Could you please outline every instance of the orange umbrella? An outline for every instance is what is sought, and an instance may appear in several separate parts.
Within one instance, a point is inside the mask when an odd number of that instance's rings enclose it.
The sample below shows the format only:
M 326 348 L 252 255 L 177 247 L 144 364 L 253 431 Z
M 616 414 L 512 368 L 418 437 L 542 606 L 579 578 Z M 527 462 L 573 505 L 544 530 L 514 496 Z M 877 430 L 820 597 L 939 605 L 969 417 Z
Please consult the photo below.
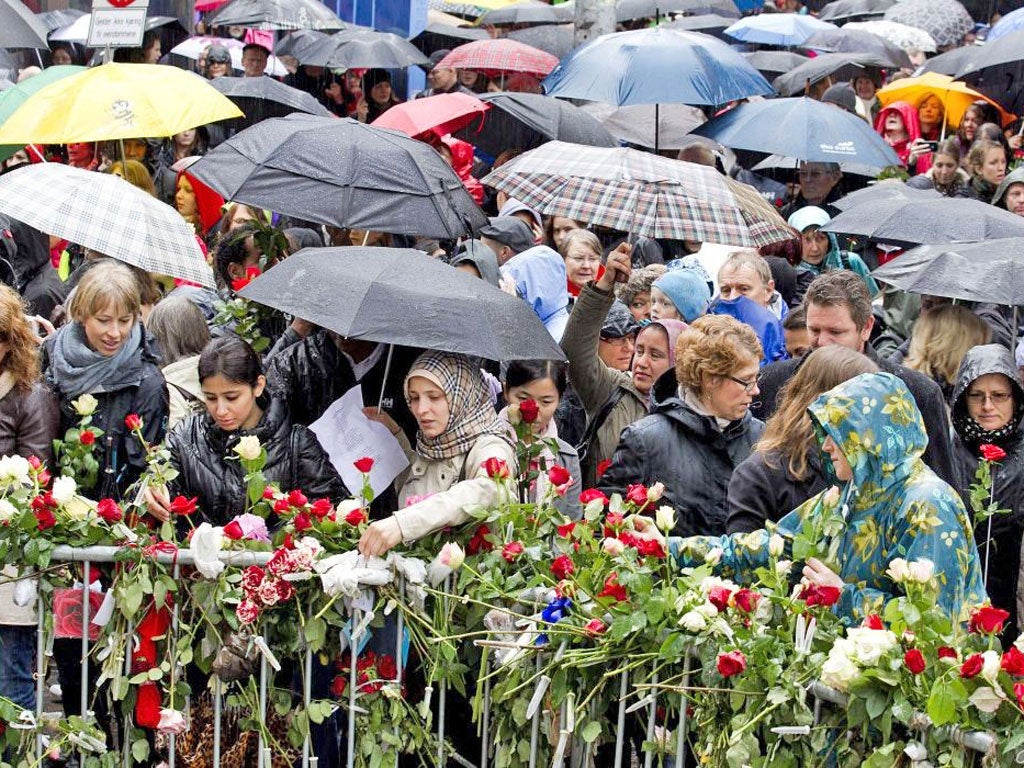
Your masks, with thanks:
M 917 107 L 928 95 L 934 95 L 944 104 L 946 124 L 953 128 L 958 127 L 967 108 L 974 101 L 983 100 L 991 104 L 998 110 L 1004 127 L 1013 121 L 1015 117 L 1002 108 L 999 104 L 963 83 L 948 76 L 932 72 L 928 72 L 916 77 L 900 79 L 890 83 L 876 93 L 882 105 L 886 106 L 896 101 L 905 101 Z

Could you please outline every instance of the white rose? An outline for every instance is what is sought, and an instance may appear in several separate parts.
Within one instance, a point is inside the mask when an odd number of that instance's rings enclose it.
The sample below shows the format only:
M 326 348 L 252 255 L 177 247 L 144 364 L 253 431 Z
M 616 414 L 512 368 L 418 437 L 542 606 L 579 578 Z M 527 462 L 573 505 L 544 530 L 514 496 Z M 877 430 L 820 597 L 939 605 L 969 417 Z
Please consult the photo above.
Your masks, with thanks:
M 55 479 L 52 486 L 52 496 L 58 505 L 62 505 L 71 500 L 74 496 L 78 485 L 72 477 L 62 476 Z
M 999 692 L 992 687 L 986 686 L 981 686 L 970 696 L 969 701 L 978 709 L 983 712 L 989 713 L 993 713 L 997 711 L 1005 697 Z
M 607 537 L 602 542 L 602 550 L 607 554 L 614 557 L 620 555 L 625 550 L 626 546 L 623 542 L 615 538 Z
M 84 417 L 92 415 L 98 406 L 98 401 L 92 394 L 83 394 L 77 399 L 72 401 L 72 405 L 77 415 Z
M 909 576 L 909 580 L 915 582 L 924 584 L 930 581 L 934 573 L 934 564 L 931 560 L 925 559 L 920 559 L 908 563 Z
M 713 618 L 717 616 L 719 612 L 717 607 L 713 604 L 709 602 L 705 602 L 694 609 L 706 618 Z
M 768 547 L 770 556 L 774 557 L 778 557 L 783 554 L 785 546 L 785 541 L 779 534 L 772 534 L 770 538 Z
M 261 456 L 262 448 L 259 439 L 256 435 L 245 435 L 239 439 L 238 443 L 233 450 L 241 459 L 252 461 L 257 459 Z
M 793 562 L 789 560 L 784 560 L 776 563 L 775 570 L 776 568 L 776 574 L 781 577 L 787 577 L 790 573 L 793 566 Z
M 655 503 L 662 498 L 665 490 L 665 485 L 661 482 L 656 482 L 647 489 L 647 497 L 648 503 Z
M 980 674 L 986 680 L 995 685 L 999 674 L 1001 658 L 999 653 L 989 649 L 982 654 L 983 660 L 983 666 Z
M 715 566 L 719 564 L 724 553 L 721 548 L 714 548 L 707 553 L 704 558 L 705 564 Z
M 847 638 L 852 644 L 854 650 L 852 655 L 858 663 L 864 666 L 875 666 L 882 656 L 896 645 L 898 641 L 896 635 L 888 630 L 875 630 L 865 627 L 855 627 L 847 630 Z
M 10 521 L 18 515 L 18 510 L 7 499 L 0 499 L 0 523 L 6 523 Z
M 437 558 L 440 563 L 454 571 L 458 569 L 464 561 L 465 557 L 465 553 L 459 545 L 453 542 L 447 542 L 441 549 Z
M 675 524 L 675 511 L 671 506 L 663 505 L 657 509 L 655 516 L 655 522 L 658 528 L 666 533 L 672 530 Z
M 30 475 L 31 467 L 26 458 L 16 455 L 0 457 L 0 482 L 9 485 L 15 484 L 28 485 L 30 481 Z
M 739 589 L 738 585 L 731 581 L 714 576 L 710 576 L 703 578 L 700 584 L 700 590 L 703 595 L 709 594 L 711 590 L 717 587 L 724 587 L 731 592 L 735 592 Z M 716 550 L 720 552 L 721 550 Z
M 362 504 L 358 501 L 354 499 L 347 499 L 340 502 L 339 503 L 336 508 L 336 516 L 339 520 L 343 520 L 351 512 L 362 508 Z
M 830 650 L 829 655 L 822 667 L 820 678 L 825 685 L 842 692 L 848 691 L 850 684 L 860 675 L 860 669 L 849 657 L 846 652 L 846 647 L 840 639 Z
M 706 628 L 707 624 L 707 618 L 698 610 L 691 610 L 684 614 L 677 623 L 689 632 L 698 632 Z
M 197 527 L 192 536 L 190 544 L 196 567 L 204 577 L 211 579 L 216 578 L 225 568 L 224 563 L 220 561 L 219 556 L 223 546 L 223 535 L 222 528 L 212 526 L 208 523 L 204 522 Z
M 908 579 L 910 574 L 908 562 L 902 558 L 896 558 L 890 562 L 886 572 L 893 582 L 899 584 L 904 582 Z

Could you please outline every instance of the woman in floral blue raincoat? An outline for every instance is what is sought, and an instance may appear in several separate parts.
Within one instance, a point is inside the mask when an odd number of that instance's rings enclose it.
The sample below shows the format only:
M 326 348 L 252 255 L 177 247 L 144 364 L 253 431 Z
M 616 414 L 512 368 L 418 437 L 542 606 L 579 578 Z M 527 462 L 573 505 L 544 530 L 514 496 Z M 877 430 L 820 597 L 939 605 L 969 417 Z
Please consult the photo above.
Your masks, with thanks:
M 716 550 L 722 550 L 718 570 L 743 582 L 756 568 L 768 564 L 770 538 L 773 532 L 784 538 L 786 557 L 792 557 L 795 537 L 799 556 L 809 540 L 818 540 L 817 557 L 808 557 L 802 575 L 812 584 L 842 587 L 835 611 L 850 623 L 858 623 L 868 614 L 879 613 L 886 601 L 895 597 L 900 589 L 885 573 L 894 558 L 932 560 L 939 589 L 938 606 L 954 619 L 965 620 L 967 610 L 986 599 L 977 551 L 968 517 L 959 495 L 928 468 L 921 459 L 927 442 L 922 419 L 912 396 L 900 379 L 888 373 L 862 374 L 822 395 L 808 408 L 825 454 L 828 471 L 840 484 L 839 494 L 834 489 L 821 492 L 784 517 L 773 529 L 720 537 L 695 537 L 673 541 L 673 547 L 682 565 L 700 564 Z

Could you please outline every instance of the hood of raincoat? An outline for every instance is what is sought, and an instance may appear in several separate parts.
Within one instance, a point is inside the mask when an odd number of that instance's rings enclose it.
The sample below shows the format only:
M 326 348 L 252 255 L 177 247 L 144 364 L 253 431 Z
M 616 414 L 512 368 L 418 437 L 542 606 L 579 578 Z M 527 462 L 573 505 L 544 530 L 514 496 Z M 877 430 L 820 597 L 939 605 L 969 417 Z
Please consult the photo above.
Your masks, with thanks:
M 1001 344 L 988 344 L 972 347 L 962 360 L 953 392 L 951 420 L 957 434 L 973 451 L 982 443 L 989 442 L 1005 447 L 1021 438 L 1020 426 L 1024 418 L 1024 387 L 1021 383 L 1013 354 Z M 996 432 L 985 432 L 968 416 L 966 396 L 967 390 L 974 381 L 987 374 L 1002 374 L 1010 380 L 1014 397 L 1014 415 L 1006 426 Z
M 185 176 L 189 181 L 192 187 L 204 236 L 221 219 L 222 211 L 225 201 L 223 197 L 191 174 L 185 168 L 177 172 L 175 183 L 175 193 L 177 189 L 177 184 L 181 177 Z
M 491 249 L 478 240 L 468 240 L 462 245 L 463 250 L 456 255 L 451 262 L 453 267 L 462 264 L 472 264 L 476 269 L 484 281 L 496 287 L 499 285 L 499 269 L 496 255 Z
M 511 258 L 502 268 L 502 273 L 514 281 L 518 295 L 527 302 L 556 339 L 560 337 L 568 317 L 568 295 L 566 291 L 566 271 L 564 261 L 558 253 L 546 246 L 535 246 Z
M 483 204 L 484 190 L 478 179 L 471 174 L 474 162 L 474 150 L 472 145 L 464 141 L 452 138 L 451 136 L 440 139 L 448 148 L 452 157 L 452 167 L 475 202 L 479 205 Z
M 892 147 L 899 157 L 902 163 L 906 164 L 909 156 L 909 144 L 920 137 L 920 127 L 917 109 L 907 102 L 897 101 L 881 109 L 875 121 L 875 131 L 885 139 L 885 118 L 892 113 L 898 113 L 902 119 L 908 138 L 904 141 L 895 143 Z
M 1003 203 L 1003 199 L 1010 186 L 1015 183 L 1024 183 L 1024 166 L 1015 169 L 1007 174 L 997 187 L 991 201 L 991 204 L 997 206 L 1006 208 Z

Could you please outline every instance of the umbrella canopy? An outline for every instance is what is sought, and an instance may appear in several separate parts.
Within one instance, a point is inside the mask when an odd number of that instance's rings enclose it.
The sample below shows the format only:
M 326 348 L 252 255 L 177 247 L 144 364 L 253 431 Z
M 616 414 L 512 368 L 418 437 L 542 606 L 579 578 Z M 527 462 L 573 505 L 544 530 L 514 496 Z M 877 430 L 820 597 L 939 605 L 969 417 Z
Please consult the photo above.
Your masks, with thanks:
M 928 59 L 921 68 L 921 72 L 931 72 L 955 77 L 968 67 L 976 53 L 980 52 L 982 47 L 976 46 L 962 46 L 950 50 Z
M 479 99 L 491 107 L 489 113 L 477 117 L 456 135 L 494 156 L 511 147 L 524 150 L 533 149 L 550 140 L 556 140 L 577 145 L 612 147 L 616 145 L 615 139 L 593 116 L 568 102 L 537 94 L 511 92 L 482 94 Z
M 236 26 L 265 30 L 292 30 L 301 29 L 324 30 L 336 30 L 343 29 L 347 26 L 338 16 L 325 5 L 317 0 L 231 0 L 207 21 L 208 28 Z
M 936 190 L 932 189 L 919 190 L 908 186 L 897 180 L 885 180 L 845 195 L 831 204 L 842 212 L 864 203 L 887 201 L 895 205 L 908 201 L 924 199 L 939 199 L 943 196 Z
M 482 182 L 506 193 L 545 215 L 555 215 L 648 237 L 704 241 L 749 248 L 792 237 L 792 231 L 767 201 L 751 188 L 720 175 L 713 168 L 659 157 L 647 152 L 623 148 L 609 149 L 577 146 L 555 141 L 520 155 L 489 174 Z
M 984 202 L 970 199 L 941 197 L 937 199 L 909 199 L 901 203 L 892 198 L 860 203 L 842 212 L 824 226 L 822 230 L 859 236 L 894 244 L 920 244 L 947 243 L 951 241 L 977 241 L 1007 237 L 1024 237 L 1024 218 Z
M 526 74 L 541 78 L 547 76 L 558 63 L 558 59 L 546 52 L 507 38 L 499 38 L 470 42 L 456 47 L 435 66 L 474 70 L 491 77 L 513 72 Z
M 565 21 L 564 14 L 552 5 L 536 0 L 528 0 L 524 2 L 516 2 L 501 8 L 488 11 L 479 18 L 478 23 L 495 26 L 510 25 L 534 25 L 557 24 Z
M 42 88 L 65 78 L 85 71 L 85 67 L 70 65 L 61 65 L 46 68 L 38 74 L 3 90 L 0 94 L 0 123 L 6 121 L 17 109 Z
M 932 36 L 922 29 L 893 21 L 883 19 L 860 22 L 850 22 L 843 27 L 870 32 L 888 40 L 898 47 L 907 52 L 918 51 L 929 53 L 937 52 L 937 45 Z
M 700 109 L 686 105 L 667 104 L 663 105 L 634 105 L 615 109 L 600 121 L 611 135 L 623 142 L 643 147 L 665 149 L 679 149 L 692 143 L 690 132 L 706 121 L 704 114 Z
M 279 56 L 288 55 L 298 59 L 300 51 L 304 50 L 308 46 L 321 41 L 327 37 L 327 33 L 314 30 L 295 30 L 288 33 L 279 40 L 275 46 L 274 53 Z
M 354 120 L 296 114 L 266 121 L 241 132 L 216 147 L 188 170 L 227 199 L 333 226 L 450 239 L 469 233 L 488 223 L 452 169 L 432 147 L 397 132 L 365 125 Z
M 464 26 L 462 20 L 457 24 L 446 22 L 431 20 L 420 33 L 410 40 L 421 52 L 428 55 L 437 50 L 453 48 L 468 41 L 486 39 L 490 37 L 486 30 L 476 27 Z M 430 19 L 435 15 L 445 18 L 457 19 L 457 17 L 431 10 L 427 14 Z
M 819 14 L 819 18 L 826 21 L 835 22 L 873 18 L 881 18 L 887 9 L 895 5 L 896 0 L 835 0 L 824 5 Z
M 819 32 L 807 39 L 805 47 L 827 52 L 864 53 L 874 54 L 881 66 L 900 68 L 913 68 L 910 59 L 903 50 L 886 39 L 875 34 L 861 30 L 842 28 L 837 28 L 830 31 Z
M 905 252 L 872 273 L 877 280 L 893 285 L 907 292 L 1014 306 L 1024 303 L 1024 264 L 1020 255 L 1024 250 L 1024 237 L 1017 236 L 970 243 L 947 243 L 921 246 Z
M 244 70 L 242 62 L 244 42 L 233 38 L 221 38 L 200 36 L 186 39 L 171 49 L 168 53 L 193 60 L 198 60 L 205 50 L 212 45 L 219 45 L 228 49 L 233 69 L 239 71 Z M 277 56 L 271 55 L 268 59 L 266 74 L 276 77 L 289 75 L 288 70 Z
M 75 9 L 61 9 L 38 13 L 37 16 L 47 31 L 53 31 L 70 25 L 80 18 L 86 15 L 86 12 Z
M 1004 126 L 1012 122 L 1014 117 L 1006 112 L 998 103 L 966 85 L 947 76 L 929 72 L 916 77 L 900 79 L 889 84 L 877 91 L 877 95 L 883 106 L 898 101 L 905 101 L 917 106 L 928 95 L 933 94 L 944 104 L 946 125 L 954 128 L 958 126 L 968 106 L 976 100 L 985 100 L 992 104 L 999 112 Z
M 40 18 L 31 12 L 26 5 L 18 0 L 0 0 L 0 48 L 29 48 L 44 49 L 48 48 L 47 39 L 48 30 Z
M 987 44 L 991 43 L 1012 32 L 1024 31 L 1024 8 L 1018 8 L 1018 9 L 1004 15 L 1000 19 L 989 31 L 985 39 Z
M 837 29 L 832 23 L 817 20 L 814 16 L 785 13 L 743 17 L 725 30 L 725 34 L 742 42 L 781 46 L 801 46 L 810 37 L 819 32 Z
M 19 168 L 0 177 L 0 212 L 40 230 L 149 271 L 214 287 L 213 276 L 197 243 L 194 231 L 176 210 L 117 176 L 80 169 L 56 163 L 45 163 Z
M 1024 36 L 1024 30 L 1008 33 L 979 47 L 971 46 L 973 53 L 958 72 L 958 77 L 972 84 L 988 97 L 1005 105 L 1013 112 L 1018 112 L 1024 103 Z
M 202 78 L 178 68 L 164 65 L 110 63 L 70 75 L 39 90 L 11 115 L 0 127 L 0 144 L 33 143 L 58 144 L 144 137 L 165 137 L 208 123 L 244 116 L 237 107 Z
M 811 162 L 852 162 L 864 165 L 886 166 L 899 164 L 899 158 L 866 121 L 855 115 L 809 98 L 784 98 L 743 104 L 718 116 L 692 132 L 713 139 L 727 147 L 788 156 Z
M 839 53 L 823 53 L 802 63 L 798 66 L 778 76 L 773 82 L 774 88 L 784 96 L 792 96 L 803 95 L 810 86 L 828 77 L 833 77 L 838 80 L 850 79 L 862 71 L 866 65 L 862 59 L 872 58 L 870 54 Z
M 901 0 L 885 12 L 884 20 L 900 23 L 926 31 L 939 47 L 960 45 L 965 35 L 974 28 L 974 21 L 970 14 L 958 0 Z
M 472 122 L 475 117 L 483 115 L 490 107 L 474 96 L 459 92 L 439 94 L 409 101 L 393 106 L 378 117 L 372 124 L 376 127 L 396 130 L 413 137 L 429 132 L 442 136 L 453 132 Z
M 740 17 L 740 12 L 733 0 L 616 0 L 616 21 L 620 23 L 645 18 L 663 17 L 667 14 L 673 13 L 704 14 L 714 13 L 729 17 L 734 21 Z
M 774 79 L 783 73 L 788 72 L 810 60 L 807 56 L 789 51 L 761 50 L 742 54 L 755 69 L 771 79 Z
M 725 29 L 733 23 L 736 19 L 718 14 L 702 14 L 695 16 L 683 16 L 667 22 L 663 22 L 663 26 L 673 29 L 702 32 L 717 37 L 723 37 Z
M 720 105 L 735 100 L 774 92 L 766 79 L 739 54 L 722 41 L 699 33 L 659 27 L 604 35 L 576 49 L 564 59 L 544 82 L 546 92 L 554 96 L 604 102 L 621 106 L 634 104 L 679 103 L 694 105 Z
M 244 112 L 245 116 L 236 127 L 243 128 L 272 117 L 283 117 L 294 112 L 329 117 L 333 114 L 310 94 L 282 83 L 270 77 L 221 77 L 210 81 L 211 86 L 226 96 Z
M 508 39 L 520 42 L 546 52 L 560 59 L 567 55 L 575 46 L 573 24 L 558 24 L 527 27 L 509 32 L 506 36 Z
M 799 183 L 799 166 L 800 162 L 798 158 L 774 154 L 752 166 L 751 170 L 774 179 L 791 183 Z M 874 179 L 884 167 L 842 161 L 841 168 L 844 175 L 851 175 Z
M 302 65 L 317 66 L 334 69 L 365 68 L 395 69 L 413 65 L 428 65 L 429 59 L 410 42 L 396 34 L 360 28 L 342 30 L 321 41 L 303 48 L 297 57 Z
M 539 359 L 564 360 L 564 354 L 526 302 L 422 252 L 408 249 L 357 247 L 303 249 L 272 267 L 239 291 L 243 297 L 302 318 L 348 338 L 466 354 L 492 360 Z

